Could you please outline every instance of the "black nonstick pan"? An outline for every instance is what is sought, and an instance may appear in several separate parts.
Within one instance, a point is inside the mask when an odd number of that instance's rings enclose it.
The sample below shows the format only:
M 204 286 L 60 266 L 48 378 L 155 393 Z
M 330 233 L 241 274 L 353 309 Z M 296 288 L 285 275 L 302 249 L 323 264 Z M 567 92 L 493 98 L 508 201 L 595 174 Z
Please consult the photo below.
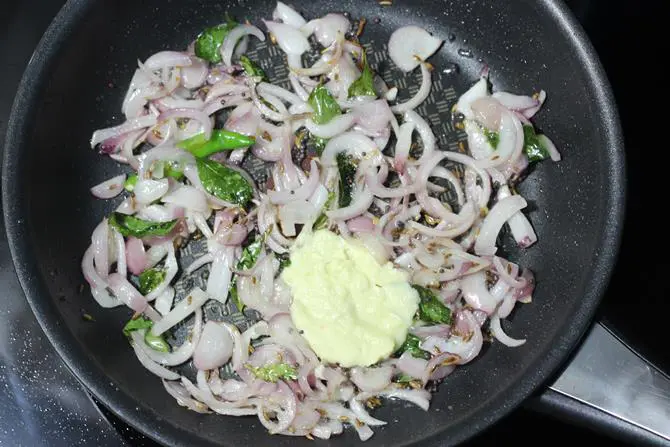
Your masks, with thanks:
M 374 414 L 390 422 L 366 442 L 370 446 L 455 444 L 473 436 L 501 418 L 546 382 L 568 357 L 591 321 L 616 258 L 624 208 L 624 173 L 622 140 L 616 112 L 605 75 L 588 40 L 563 3 L 557 0 L 473 1 L 429 0 L 394 0 L 389 7 L 372 0 L 292 2 L 308 18 L 339 10 L 369 19 L 362 40 L 381 49 L 394 29 L 405 24 L 419 25 L 447 42 L 433 58 L 435 95 L 427 107 L 443 150 L 459 140 L 458 130 L 449 125 L 451 106 L 488 64 L 495 89 L 522 93 L 545 89 L 550 97 L 535 121 L 538 128 L 551 137 L 563 155 L 562 162 L 539 164 L 520 187 L 533 208 L 529 215 L 540 242 L 524 252 L 508 251 L 510 257 L 536 272 L 537 287 L 532 304 L 522 307 L 513 315 L 510 335 L 529 339 L 525 345 L 512 349 L 497 343 L 487 345 L 480 358 L 450 376 L 433 399 L 428 413 L 393 401 Z M 116 204 L 94 200 L 88 189 L 118 172 L 118 165 L 92 151 L 87 143 L 92 130 L 118 122 L 120 104 L 137 62 L 162 49 L 184 48 L 204 27 L 220 23 L 226 11 L 256 23 L 270 16 L 275 3 L 269 1 L 70 0 L 59 13 L 36 49 L 19 88 L 8 127 L 2 181 L 6 226 L 18 276 L 32 307 L 45 332 L 74 374 L 113 412 L 148 436 L 168 445 L 308 445 L 308 439 L 269 436 L 256 418 L 237 418 L 197 414 L 178 406 L 155 377 L 142 368 L 120 330 L 130 314 L 127 309 L 102 310 L 91 298 L 80 271 L 80 261 L 94 227 Z M 354 431 L 331 439 L 328 445 L 351 445 L 359 442 Z

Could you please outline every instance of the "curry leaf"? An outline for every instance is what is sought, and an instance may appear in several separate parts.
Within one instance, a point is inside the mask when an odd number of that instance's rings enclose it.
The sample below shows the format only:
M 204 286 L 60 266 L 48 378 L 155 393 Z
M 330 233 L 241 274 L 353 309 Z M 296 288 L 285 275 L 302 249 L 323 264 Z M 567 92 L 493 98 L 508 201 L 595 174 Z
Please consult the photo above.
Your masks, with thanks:
M 176 226 L 178 219 L 165 222 L 157 222 L 144 220 L 133 216 L 123 214 L 118 212 L 113 212 L 109 219 L 109 224 L 118 230 L 124 236 L 133 236 L 137 238 L 141 238 L 149 236 L 167 236 Z
M 431 356 L 429 352 L 423 350 L 419 347 L 421 340 L 420 338 L 412 334 L 408 334 L 405 341 L 396 352 L 394 355 L 399 357 L 403 352 L 408 352 L 414 357 L 421 358 L 426 360 L 430 360 Z
M 245 367 L 250 371 L 258 378 L 267 382 L 276 382 L 279 380 L 297 380 L 297 371 L 294 366 L 284 363 L 276 363 L 259 367 L 253 366 L 249 364 L 245 364 Z
M 240 173 L 213 160 L 203 159 L 198 158 L 196 161 L 199 178 L 207 192 L 225 201 L 244 206 L 250 201 L 253 195 L 253 190 L 252 186 Z
M 543 160 L 551 156 L 545 146 L 540 141 L 532 125 L 523 125 L 524 137 L 524 152 L 527 156 L 530 162 L 535 162 Z
M 309 96 L 308 102 L 314 111 L 311 119 L 317 124 L 325 124 L 335 117 L 341 114 L 341 110 L 339 105 L 325 86 L 321 85 L 315 87 Z
M 359 78 L 354 81 L 350 86 L 348 90 L 348 96 L 349 98 L 357 96 L 372 96 L 376 97 L 377 93 L 374 89 L 374 78 L 375 74 L 368 64 L 365 51 L 362 52 L 362 72 Z
M 222 59 L 220 52 L 220 48 L 225 38 L 230 31 L 238 25 L 238 23 L 228 18 L 226 23 L 207 28 L 199 34 L 196 40 L 194 48 L 196 56 L 213 63 L 219 63 Z
M 151 268 L 146 270 L 139 275 L 139 291 L 144 295 L 146 295 L 152 291 L 160 284 L 165 280 L 166 275 L 166 271 L 162 269 L 155 268 Z
M 352 200 L 356 169 L 356 165 L 351 156 L 340 152 L 336 157 L 339 174 L 339 198 L 338 203 L 340 208 L 346 207 L 350 205 Z
M 411 286 L 419 293 L 420 300 L 419 307 L 419 318 L 423 321 L 430 323 L 438 323 L 451 324 L 451 310 L 442 303 L 434 292 L 427 288 L 416 285 Z

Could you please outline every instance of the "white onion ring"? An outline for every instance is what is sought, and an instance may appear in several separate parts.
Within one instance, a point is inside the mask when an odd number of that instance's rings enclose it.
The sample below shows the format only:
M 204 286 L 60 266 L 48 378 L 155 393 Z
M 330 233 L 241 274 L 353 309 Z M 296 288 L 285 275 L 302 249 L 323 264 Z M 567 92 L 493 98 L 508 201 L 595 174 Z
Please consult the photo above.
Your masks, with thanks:
M 109 275 L 108 284 L 115 296 L 125 304 L 136 312 L 143 312 L 147 306 L 147 301 L 127 279 L 118 273 L 113 273 Z
M 345 151 L 358 157 L 369 156 L 379 152 L 378 148 L 371 139 L 359 132 L 345 132 L 329 140 L 325 148 L 321 157 L 321 161 L 324 166 L 333 166 L 336 164 L 335 159 L 337 154 Z
M 474 249 L 476 254 L 481 255 L 487 255 L 491 256 L 495 254 L 497 250 L 495 246 L 495 242 L 502 227 L 506 221 L 516 213 L 527 206 L 526 200 L 517 194 L 506 198 L 496 203 L 484 220 L 479 235 L 476 239 Z
M 151 329 L 152 334 L 158 336 L 162 334 L 174 326 L 188 317 L 192 313 L 199 309 L 210 297 L 203 291 L 200 288 L 196 287 L 189 293 L 187 297 L 176 304 L 172 310 L 159 321 L 155 323 Z
M 350 205 L 346 207 L 335 210 L 330 210 L 326 211 L 326 215 L 331 219 L 336 220 L 345 220 L 353 218 L 362 214 L 370 207 L 373 201 L 374 197 L 373 193 L 368 188 L 364 188 L 354 196 Z
M 180 378 L 180 375 L 162 366 L 150 359 L 147 355 L 138 345 L 138 343 L 144 343 L 143 336 L 139 334 L 145 331 L 135 331 L 132 333 L 133 337 L 132 347 L 140 363 L 148 370 L 160 378 L 168 380 L 176 380 Z
M 492 316 L 490 322 L 490 327 L 492 335 L 499 341 L 505 345 L 511 347 L 517 347 L 526 343 L 526 339 L 514 339 L 508 336 L 503 330 L 501 326 L 500 317 L 496 316 Z
M 238 41 L 243 37 L 248 35 L 252 35 L 258 38 L 261 42 L 265 41 L 265 35 L 260 29 L 252 25 L 244 24 L 240 24 L 234 28 L 226 35 L 220 48 L 223 63 L 227 66 L 231 66 L 233 53 Z
M 268 196 L 272 204 L 285 204 L 294 201 L 303 201 L 309 199 L 317 188 L 319 184 L 319 170 L 315 160 L 311 160 L 310 165 L 310 173 L 308 179 L 305 183 L 295 190 L 275 191 L 268 191 Z
M 427 64 L 421 64 L 422 81 L 420 87 L 415 96 L 414 96 L 407 101 L 396 105 L 390 108 L 395 113 L 404 113 L 417 107 L 424 102 L 426 98 L 430 95 L 431 83 L 431 75 L 429 67 Z
M 323 138 L 332 138 L 341 134 L 349 129 L 354 123 L 356 116 L 351 113 L 347 113 L 335 117 L 326 124 L 317 124 L 310 119 L 305 120 L 305 127 L 315 136 Z

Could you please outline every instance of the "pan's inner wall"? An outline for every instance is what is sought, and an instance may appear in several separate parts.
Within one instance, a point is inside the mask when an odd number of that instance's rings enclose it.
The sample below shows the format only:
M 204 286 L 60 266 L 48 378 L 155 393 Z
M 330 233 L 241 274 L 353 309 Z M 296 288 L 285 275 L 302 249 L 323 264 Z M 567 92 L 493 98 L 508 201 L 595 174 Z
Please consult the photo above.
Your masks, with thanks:
M 540 242 L 522 254 L 510 249 L 512 258 L 536 271 L 538 283 L 533 304 L 520 307 L 505 327 L 511 336 L 529 339 L 524 346 L 514 349 L 495 343 L 475 362 L 453 374 L 434 397 L 429 413 L 403 404 L 389 404 L 374 414 L 391 423 L 379 429 L 367 445 L 397 445 L 427 438 L 445 429 L 444 440 L 458 440 L 501 412 L 506 401 L 502 394 L 514 384 L 536 374 L 531 366 L 543 358 L 580 308 L 606 223 L 602 218 L 608 193 L 606 133 L 598 124 L 600 117 L 584 66 L 574 57 L 575 51 L 556 24 L 543 14 L 541 2 L 459 1 L 395 1 L 392 7 L 381 7 L 373 0 L 301 2 L 300 10 L 309 19 L 331 11 L 349 11 L 354 18 L 364 16 L 369 20 L 362 40 L 384 44 L 395 27 L 408 24 L 419 25 L 448 41 L 432 61 L 436 67 L 436 99 L 450 105 L 476 79 L 485 62 L 490 66 L 493 88 L 528 94 L 542 88 L 548 92 L 548 101 L 536 121 L 538 126 L 553 139 L 565 159 L 559 163 L 544 162 L 534 170 L 521 188 L 534 210 L 529 213 Z M 239 18 L 248 18 L 258 24 L 261 17 L 270 17 L 273 5 L 270 1 L 245 2 L 197 1 L 151 0 L 143 1 L 97 1 L 62 48 L 50 74 L 33 126 L 32 140 L 23 161 L 22 195 L 26 209 L 31 248 L 39 262 L 39 280 L 47 285 L 50 295 L 60 314 L 52 316 L 69 329 L 88 359 L 104 370 L 118 392 L 135 396 L 138 407 L 152 409 L 161 420 L 192 434 L 194 440 L 229 445 L 289 445 L 304 440 L 275 436 L 270 439 L 256 419 L 197 415 L 178 406 L 155 378 L 138 363 L 120 330 L 130 311 L 100 309 L 91 298 L 80 272 L 80 261 L 94 227 L 115 204 L 92 199 L 88 188 L 120 171 L 115 162 L 90 150 L 88 143 L 92 130 L 121 122 L 120 104 L 137 61 L 161 49 L 183 49 L 202 28 L 221 22 L 227 10 Z M 356 438 L 350 432 L 330 443 L 349 446 Z M 458 75 L 441 72 L 455 62 L 461 67 Z M 448 111 L 431 119 L 435 121 L 448 120 Z M 83 320 L 82 313 L 90 314 L 95 321 Z

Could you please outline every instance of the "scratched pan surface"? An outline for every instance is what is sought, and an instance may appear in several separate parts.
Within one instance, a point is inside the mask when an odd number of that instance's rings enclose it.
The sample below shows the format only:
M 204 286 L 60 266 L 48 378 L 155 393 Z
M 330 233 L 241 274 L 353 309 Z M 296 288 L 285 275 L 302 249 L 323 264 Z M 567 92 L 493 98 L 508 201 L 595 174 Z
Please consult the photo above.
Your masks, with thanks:
M 533 170 L 521 188 L 530 205 L 530 216 L 540 242 L 524 253 L 506 245 L 507 255 L 536 272 L 538 283 L 533 303 L 517 309 L 505 328 L 511 336 L 529 339 L 524 346 L 512 350 L 497 343 L 485 346 L 480 358 L 451 375 L 434 397 L 429 412 L 391 401 L 373 414 L 390 424 L 379 429 L 367 445 L 440 445 L 461 442 L 495 422 L 541 386 L 564 361 L 588 325 L 604 289 L 617 251 L 623 207 L 623 151 L 617 118 L 605 77 L 589 43 L 562 3 L 547 0 L 501 1 L 395 0 L 392 7 L 381 7 L 373 0 L 295 2 L 305 17 L 314 18 L 330 11 L 347 11 L 353 20 L 362 17 L 369 19 L 362 40 L 370 50 L 372 64 L 406 97 L 416 92 L 420 81 L 418 73 L 403 77 L 386 58 L 386 43 L 392 30 L 407 23 L 421 26 L 447 41 L 435 57 L 432 94 L 418 111 L 429 120 L 443 150 L 456 150 L 465 136 L 453 126 L 449 113 L 458 96 L 475 80 L 484 64 L 490 65 L 493 88 L 528 94 L 545 88 L 550 97 L 535 123 L 554 140 L 565 158 L 559 163 L 544 162 Z M 179 407 L 164 391 L 159 381 L 140 366 L 120 330 L 130 312 L 123 309 L 105 310 L 98 307 L 84 287 L 79 264 L 93 228 L 117 203 L 93 200 L 88 190 L 93 185 L 119 172 L 119 166 L 87 147 L 92 130 L 120 122 L 120 103 L 137 61 L 159 50 L 184 48 L 202 28 L 221 22 L 225 11 L 255 23 L 271 14 L 271 1 L 76 1 L 69 2 L 51 25 L 28 67 L 8 126 L 3 177 L 3 195 L 6 223 L 17 271 L 28 299 L 48 336 L 75 375 L 110 409 L 147 435 L 169 445 L 307 445 L 308 440 L 268 435 L 256 419 L 200 415 Z M 253 42 L 251 54 L 277 83 L 286 86 L 287 70 L 278 48 Z M 228 319 L 243 328 L 253 314 L 241 315 L 230 308 L 210 307 L 206 313 L 209 318 Z M 207 273 L 204 269 L 178 284 L 179 298 L 194 285 L 202 284 Z M 202 243 L 192 242 L 179 254 L 182 266 L 203 251 Z M 355 433 L 350 430 L 326 443 L 345 446 L 358 442 Z M 265 178 L 263 167 L 247 165 L 262 185 Z M 82 313 L 89 313 L 95 321 L 84 321 Z

